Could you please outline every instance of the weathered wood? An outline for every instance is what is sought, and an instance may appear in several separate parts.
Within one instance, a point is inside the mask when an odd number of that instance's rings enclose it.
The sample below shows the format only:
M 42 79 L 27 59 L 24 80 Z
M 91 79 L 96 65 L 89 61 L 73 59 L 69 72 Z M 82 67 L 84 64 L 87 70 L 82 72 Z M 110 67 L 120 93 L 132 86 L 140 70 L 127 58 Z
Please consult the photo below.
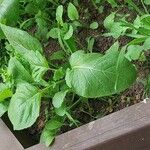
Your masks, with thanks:
M 31 147 L 25 150 L 149 150 L 150 148 L 150 102 L 147 103 L 140 103 L 130 107 L 124 109 L 102 118 L 85 125 L 73 130 L 58 136 L 55 141 L 52 147 L 47 149 L 44 145 L 40 144 Z M 3 140 L 0 140 L 1 147 L 0 145 L 0 150 L 20 150 L 23 148 L 22 147 L 16 139 L 2 121 L 0 121 L 0 136 Z
M 54 150 L 91 150 L 89 149 L 96 150 L 149 150 L 150 148 L 150 102 L 146 103 L 148 104 L 143 103 L 137 104 L 133 106 L 129 107 L 117 112 L 107 116 L 103 118 L 80 127 L 57 137 L 55 142 L 51 148 L 49 149 Z M 47 150 L 50 148 L 45 148 L 39 144 L 37 145 L 32 147 L 27 150 Z
M 22 146 L 12 133 L 1 119 L 0 120 L 0 150 L 23 150 L 24 148 Z

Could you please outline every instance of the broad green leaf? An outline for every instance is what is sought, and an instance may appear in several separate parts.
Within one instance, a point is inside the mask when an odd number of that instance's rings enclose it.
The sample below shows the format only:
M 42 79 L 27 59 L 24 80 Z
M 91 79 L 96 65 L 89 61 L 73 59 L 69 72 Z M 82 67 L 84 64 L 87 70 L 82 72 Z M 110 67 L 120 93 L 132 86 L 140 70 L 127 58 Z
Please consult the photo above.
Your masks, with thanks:
M 63 6 L 61 5 L 57 7 L 56 14 L 56 19 L 58 23 L 62 26 L 63 26 L 63 17 L 62 19 L 63 13 Z
M 0 102 L 0 118 L 8 109 L 9 102 L 5 101 L 6 102 Z
M 46 84 L 44 80 L 42 78 L 44 74 L 48 69 L 49 68 L 48 63 L 45 58 L 40 52 L 42 52 L 42 48 L 41 45 L 38 40 L 29 35 L 27 32 L 19 30 L 19 29 L 12 28 L 4 25 L 1 25 L 3 31 L 6 37 L 14 49 L 15 49 L 16 53 L 19 53 L 26 61 L 30 63 L 32 71 L 32 76 L 35 81 L 38 82 L 43 85 Z
M 10 97 L 14 94 L 13 93 L 9 86 L 5 84 L 1 83 L 0 84 L 0 102 L 4 101 L 5 99 Z
M 107 53 L 115 51 L 118 51 L 119 49 L 119 42 L 118 41 L 114 43 L 106 52 Z
M 71 38 L 73 34 L 73 28 L 71 24 L 69 27 L 69 28 L 68 32 L 64 35 L 64 40 L 67 40 Z
M 16 92 L 11 99 L 10 104 L 8 110 L 8 115 L 11 122 L 12 123 L 15 130 L 19 130 L 27 128 L 34 124 L 39 115 L 41 99 L 41 94 L 37 88 L 30 84 L 26 83 L 21 83 L 23 84 L 18 84 L 16 91 Z
M 7 70 L 9 75 L 13 77 L 11 78 L 15 81 L 14 82 L 18 83 L 24 81 L 29 82 L 33 82 L 33 79 L 29 72 L 27 71 L 21 63 L 22 62 L 18 61 L 15 57 L 12 57 L 9 61 L 8 68 Z
M 10 24 L 10 23 L 13 24 L 11 23 L 16 23 L 19 15 L 19 11 L 18 6 L 19 0 L 1 0 L 0 3 L 0 22 L 4 22 L 2 21 L 6 20 L 6 22 Z
M 78 95 L 89 98 L 99 97 L 112 95 L 113 94 L 118 93 L 124 90 L 134 83 L 133 82 L 136 80 L 136 71 L 134 66 L 125 58 L 123 54 L 117 51 L 113 51 L 108 53 L 103 56 L 100 55 L 96 53 L 86 54 L 83 53 L 83 51 L 78 51 L 74 53 L 73 53 L 70 59 L 70 61 L 71 69 L 68 69 L 66 75 L 66 81 L 67 85 L 75 91 Z
M 45 84 L 47 83 L 43 80 L 43 76 L 45 73 L 49 68 L 48 63 L 44 56 L 42 56 L 40 52 L 36 51 L 37 52 L 31 51 L 24 51 L 24 54 L 21 56 L 25 58 L 24 59 L 30 63 L 32 72 L 32 76 L 35 81 L 39 83 L 44 85 Z
M 39 41 L 35 38 L 30 35 L 26 32 L 19 29 L 18 29 L 4 25 L 1 24 L 1 26 L 0 24 L 1 28 L 5 35 L 8 40 L 13 47 L 14 47 L 15 49 L 18 44 L 21 48 L 22 47 L 27 50 L 30 50 L 42 52 L 42 47 Z
M 68 9 L 67 10 L 69 19 L 73 21 L 74 20 L 78 20 L 79 19 L 79 15 L 77 10 L 75 6 L 70 2 L 68 6 Z
M 68 91 L 69 90 L 64 90 L 66 91 L 61 91 L 57 93 L 54 95 L 53 100 L 52 102 L 54 107 L 57 108 L 61 107 L 62 104 Z
M 93 30 L 98 28 L 98 26 L 99 26 L 97 22 L 94 22 L 90 24 L 90 28 L 93 29 Z

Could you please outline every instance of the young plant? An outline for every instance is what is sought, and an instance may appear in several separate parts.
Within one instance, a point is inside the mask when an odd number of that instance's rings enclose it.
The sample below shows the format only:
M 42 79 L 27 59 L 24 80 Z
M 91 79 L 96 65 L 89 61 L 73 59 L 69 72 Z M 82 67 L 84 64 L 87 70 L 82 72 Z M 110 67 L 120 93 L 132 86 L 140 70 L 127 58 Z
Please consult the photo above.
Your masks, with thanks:
M 58 6 L 56 13 L 57 27 L 50 30 L 48 36 L 58 40 L 62 50 L 55 53 L 52 56 L 49 62 L 44 55 L 42 46 L 38 40 L 30 35 L 26 32 L 3 24 L 0 24 L 2 31 L 9 43 L 9 48 L 11 51 L 10 59 L 5 73 L 6 79 L 0 85 L 0 115 L 2 115 L 8 110 L 8 116 L 15 130 L 21 130 L 32 126 L 36 121 L 39 116 L 42 101 L 46 101 L 51 104 L 51 107 L 47 113 L 45 127 L 42 132 L 40 141 L 45 143 L 48 147 L 51 144 L 55 137 L 67 120 L 71 124 L 78 126 L 78 121 L 73 118 L 71 114 L 72 109 L 77 103 L 89 98 L 94 98 L 112 95 L 123 91 L 132 85 L 136 79 L 136 68 L 126 57 L 124 50 L 120 50 L 118 42 L 117 42 L 103 55 L 99 53 L 92 53 L 93 40 L 89 38 L 89 44 L 88 49 L 90 52 L 77 49 L 74 40 L 73 35 L 75 26 L 74 21 L 79 20 L 79 15 L 75 6 L 71 3 L 69 3 L 67 12 L 70 22 L 68 23 L 63 21 L 63 5 Z M 53 60 L 63 61 L 57 66 Z

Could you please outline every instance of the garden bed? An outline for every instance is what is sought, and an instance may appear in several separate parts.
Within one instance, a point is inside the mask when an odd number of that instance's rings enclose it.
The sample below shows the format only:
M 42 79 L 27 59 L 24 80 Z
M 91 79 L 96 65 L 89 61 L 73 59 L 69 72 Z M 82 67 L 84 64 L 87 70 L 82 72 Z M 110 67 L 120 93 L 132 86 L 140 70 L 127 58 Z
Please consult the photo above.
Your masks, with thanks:
M 55 144 L 50 148 L 46 148 L 45 145 L 40 144 L 27 148 L 27 150 L 49 150 L 47 149 L 56 150 L 95 150 L 99 149 L 104 150 L 120 150 L 120 148 L 123 150 L 149 150 L 150 142 L 150 137 L 149 139 L 150 134 L 149 129 L 150 131 L 150 102 L 146 103 L 142 102 L 134 105 L 124 109 L 92 122 L 73 130 L 66 133 L 62 134 L 57 137 L 56 136 Z M 21 145 L 14 136 L 9 130 L 3 122 L 1 120 L 0 125 L 0 133 L 2 139 L 4 139 L 0 141 L 1 149 L 2 150 L 22 150 L 23 148 Z
M 34 0 L 11 0 L 10 4 L 7 0 L 0 0 L 0 7 L 0 73 L 0 115 L 5 123 L 18 139 L 25 149 L 49 149 L 40 144 L 36 145 L 39 141 L 56 150 L 59 149 L 93 149 L 116 150 L 120 147 L 128 149 L 146 149 L 149 144 L 148 136 L 149 122 L 149 103 L 144 100 L 149 98 L 150 92 L 150 17 L 148 12 L 150 5 L 148 1 L 144 0 L 85 0 L 81 1 L 75 0 L 71 1 L 64 0 L 60 2 L 59 0 L 40 1 Z M 15 139 L 16 144 L 23 148 L 16 139 Z M 3 122 L 1 127 L 5 128 Z M 13 136 L 8 129 L 8 133 Z M 130 140 L 132 141 L 132 146 Z

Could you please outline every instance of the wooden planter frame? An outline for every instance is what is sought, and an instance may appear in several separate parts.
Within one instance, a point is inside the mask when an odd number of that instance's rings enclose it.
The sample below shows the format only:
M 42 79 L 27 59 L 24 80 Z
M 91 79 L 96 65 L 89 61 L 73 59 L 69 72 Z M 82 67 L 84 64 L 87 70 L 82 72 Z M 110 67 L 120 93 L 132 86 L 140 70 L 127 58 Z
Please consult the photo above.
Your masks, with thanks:
M 102 118 L 82 126 L 66 133 L 62 134 L 57 137 L 52 147 L 48 148 L 41 144 L 36 145 L 26 149 L 27 150 L 150 150 L 150 102 L 146 103 L 142 102 L 131 106 Z M 19 142 L 5 124 L 1 119 L 0 122 L 0 150 L 24 150 L 23 146 Z

